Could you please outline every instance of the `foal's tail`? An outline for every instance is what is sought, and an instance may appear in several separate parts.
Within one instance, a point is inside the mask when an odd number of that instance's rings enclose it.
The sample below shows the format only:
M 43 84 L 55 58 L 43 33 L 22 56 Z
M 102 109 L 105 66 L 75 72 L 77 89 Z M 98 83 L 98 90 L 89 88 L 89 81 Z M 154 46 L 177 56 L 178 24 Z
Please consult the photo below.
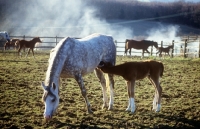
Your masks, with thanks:
M 127 54 L 128 46 L 128 39 L 126 39 L 125 44 L 125 50 L 124 54 Z
M 164 66 L 162 62 L 160 62 L 160 77 L 164 76 L 163 75 L 164 70 Z
M 106 86 L 109 92 L 110 92 L 110 90 L 113 90 L 114 89 L 114 80 L 113 80 L 113 75 L 112 74 L 105 74 Z M 110 83 L 112 84 L 110 85 Z M 111 87 L 111 86 L 113 86 Z M 112 88 L 112 89 L 111 88 Z

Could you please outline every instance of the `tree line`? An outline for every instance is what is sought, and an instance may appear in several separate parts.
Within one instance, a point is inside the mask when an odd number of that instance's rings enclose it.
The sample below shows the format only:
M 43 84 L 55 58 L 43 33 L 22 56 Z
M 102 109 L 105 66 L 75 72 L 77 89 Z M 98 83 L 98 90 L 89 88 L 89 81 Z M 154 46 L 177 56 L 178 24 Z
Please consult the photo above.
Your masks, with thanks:
M 94 6 L 100 10 L 98 14 L 98 16 L 102 17 L 106 19 L 114 19 L 135 20 L 142 20 L 140 19 L 147 20 L 153 20 L 157 21 L 174 23 L 179 24 L 188 25 L 196 28 L 200 28 L 200 3 L 184 2 L 184 0 L 180 1 L 172 2 L 165 3 L 167 2 L 141 2 L 134 0 L 122 0 L 124 1 L 118 0 L 100 0 L 96 1 L 90 0 L 90 4 Z
M 196 3 L 188 2 L 183 1 L 185 0 L 181 0 L 174 2 L 167 2 L 169 3 L 163 2 L 142 2 L 135 0 L 84 0 L 84 2 L 87 2 L 87 5 L 97 9 L 98 10 L 96 15 L 101 18 L 108 19 L 113 19 L 134 20 L 142 20 L 140 19 L 149 20 L 153 20 L 157 21 L 174 23 L 179 24 L 183 24 L 191 26 L 196 28 L 200 28 L 200 2 Z M 14 12 L 9 12 L 12 8 L 16 8 L 13 10 L 17 10 L 18 4 L 23 4 L 27 3 L 31 1 L 22 0 L 18 1 L 14 0 L 0 0 L 0 17 L 1 17 L 0 21 L 4 19 L 8 16 Z

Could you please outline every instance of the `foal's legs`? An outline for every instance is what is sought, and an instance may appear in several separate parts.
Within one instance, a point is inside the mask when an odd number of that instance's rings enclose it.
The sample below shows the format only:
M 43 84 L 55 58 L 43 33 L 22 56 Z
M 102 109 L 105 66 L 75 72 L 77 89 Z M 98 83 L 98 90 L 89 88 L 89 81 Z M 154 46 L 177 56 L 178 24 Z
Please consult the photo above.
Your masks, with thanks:
M 27 53 L 26 56 L 27 57 L 30 52 L 30 48 L 29 48 Z
M 131 113 L 134 113 L 136 108 L 135 103 L 134 95 L 135 97 L 134 93 L 135 87 L 135 79 L 133 79 L 130 81 L 125 82 L 127 83 L 127 87 L 129 99 L 129 103 L 127 108 L 126 111 L 131 111 Z
M 33 56 L 34 58 L 34 53 L 33 48 L 29 48 L 27 53 L 26 56 L 27 57 L 30 52 L 31 49 Z
M 105 108 L 107 108 L 108 107 L 107 102 L 107 96 L 106 91 L 107 93 L 106 85 L 106 81 L 103 74 L 100 70 L 96 68 L 94 72 L 97 77 L 98 78 L 100 82 L 102 87 L 103 97 L 103 104 L 102 109 Z
M 109 79 L 109 83 L 108 81 L 106 82 L 108 86 L 109 84 L 110 87 L 110 98 L 108 110 L 112 110 L 113 109 L 114 99 L 114 83 L 113 74 L 107 74 Z M 107 78 L 106 80 L 108 80 Z
M 113 108 L 113 100 L 114 102 L 113 95 L 113 90 L 114 84 L 113 75 L 110 74 L 105 76 L 108 76 L 105 80 L 103 72 L 100 71 L 102 70 L 96 69 L 95 68 L 95 72 L 94 70 L 96 76 L 97 76 L 100 82 L 102 87 L 103 97 L 103 104 L 102 109 L 105 108 L 107 108 L 107 106 L 109 111 L 110 110 Z M 107 96 L 107 91 L 106 83 L 107 83 L 109 83 L 105 81 L 109 78 L 110 82 L 110 96 L 109 108 L 108 106 L 108 102 L 106 101 L 108 101 Z M 109 84 L 107 84 L 108 86 Z
M 33 48 L 31 48 L 33 57 L 34 57 L 34 52 Z
M 160 50 L 156 53 L 156 57 L 159 52 L 159 57 L 161 57 L 161 51 Z
M 159 112 L 161 108 L 161 101 L 162 87 L 160 86 L 159 77 L 152 77 L 151 75 L 149 76 L 148 77 L 148 78 L 152 84 L 155 88 L 155 94 L 153 102 L 153 110 L 156 110 L 154 111 Z
M 169 51 L 167 52 L 168 56 L 170 56 Z
M 86 105 L 87 107 L 88 113 L 93 113 L 93 110 L 92 112 L 91 107 L 88 99 L 87 96 L 86 90 L 84 84 L 82 77 L 82 75 L 81 74 L 77 74 L 76 76 L 75 74 L 75 79 L 77 82 L 81 90 L 82 95 L 85 100 Z
M 18 57 L 20 55 L 21 57 L 21 52 L 20 52 L 22 47 L 20 45 L 18 51 Z
M 26 56 L 27 57 L 30 52 L 30 48 L 29 48 L 27 53 Z

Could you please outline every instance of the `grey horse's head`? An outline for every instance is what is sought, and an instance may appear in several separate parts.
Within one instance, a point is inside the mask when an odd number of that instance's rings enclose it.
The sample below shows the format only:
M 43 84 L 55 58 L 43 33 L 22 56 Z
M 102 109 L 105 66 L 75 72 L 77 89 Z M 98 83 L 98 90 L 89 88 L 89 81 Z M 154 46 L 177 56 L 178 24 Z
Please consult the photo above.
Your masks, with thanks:
M 46 120 L 50 120 L 52 117 L 54 113 L 55 113 L 59 103 L 58 87 L 55 83 L 50 84 L 49 86 L 45 86 L 43 82 L 42 81 L 42 86 L 44 90 L 43 97 L 42 95 L 42 100 L 44 103 L 45 104 L 44 117 Z

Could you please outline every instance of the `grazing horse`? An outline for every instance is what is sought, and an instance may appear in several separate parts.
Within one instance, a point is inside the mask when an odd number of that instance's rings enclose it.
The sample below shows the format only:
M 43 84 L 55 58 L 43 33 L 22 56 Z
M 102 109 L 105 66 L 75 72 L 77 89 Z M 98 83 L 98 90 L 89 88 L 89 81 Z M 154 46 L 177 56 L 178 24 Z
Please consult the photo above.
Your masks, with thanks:
M 157 54 L 156 52 L 156 57 L 159 52 L 159 56 L 162 56 L 162 52 L 166 53 L 165 54 L 165 56 L 167 52 L 168 56 L 170 56 L 169 52 L 171 48 L 172 50 L 174 46 L 172 45 L 169 46 L 165 48 L 161 47 L 158 47 L 157 51 L 158 50 Z
M 18 44 L 16 44 L 19 39 L 16 39 L 14 38 L 10 40 L 10 42 L 7 41 L 4 45 L 4 50 L 10 49 L 10 47 L 16 48 L 14 49 L 16 50 L 18 46 L 16 45 Z
M 41 43 L 42 42 L 39 37 L 36 37 L 34 38 L 33 39 L 29 41 L 25 40 L 18 40 L 16 43 L 16 45 L 19 45 L 18 54 L 19 55 L 20 54 L 21 55 L 20 49 L 21 50 L 23 48 L 29 48 L 28 53 L 27 51 L 26 58 L 30 52 L 31 49 L 32 51 L 33 57 L 34 55 L 34 51 L 33 50 L 35 46 L 36 43 L 39 42 Z
M 126 39 L 125 46 L 125 51 L 124 56 L 126 54 L 127 55 L 128 48 L 129 50 L 130 48 L 129 52 L 131 56 L 131 48 L 138 49 L 142 49 L 142 57 L 144 57 L 144 53 L 146 50 L 147 53 L 151 53 L 147 50 L 149 46 L 155 46 L 153 47 L 158 48 L 158 46 L 157 42 L 152 41 L 144 40 L 139 41 Z
M 129 104 L 127 109 L 125 110 L 127 111 L 131 111 L 131 113 L 134 113 L 136 108 L 135 105 L 135 95 L 134 91 L 135 87 L 135 81 L 138 80 L 142 79 L 146 77 L 150 80 L 151 84 L 155 87 L 155 94 L 153 102 L 153 110 L 157 111 L 156 112 L 160 111 L 161 105 L 161 98 L 162 88 L 159 81 L 160 77 L 162 77 L 164 69 L 164 65 L 160 62 L 155 61 L 151 60 L 147 60 L 149 61 L 135 62 L 128 62 L 114 66 L 110 65 L 110 63 L 108 62 L 101 61 L 98 67 L 100 69 L 104 72 L 106 73 L 118 75 L 123 77 L 126 81 L 128 92 L 129 100 Z
M 108 110 L 111 110 L 113 106 L 113 92 L 114 82 L 112 74 L 108 74 L 105 79 L 102 71 L 96 68 L 101 60 L 108 62 L 115 66 L 116 58 L 116 47 L 111 36 L 109 36 L 98 34 L 93 34 L 86 37 L 82 39 L 76 39 L 68 37 L 61 40 L 54 49 L 50 52 L 49 64 L 47 69 L 45 82 L 42 82 L 42 86 L 44 91 L 42 98 L 43 102 L 45 103 L 44 118 L 47 120 L 51 119 L 59 104 L 59 78 L 74 78 L 78 84 L 82 95 L 85 101 L 88 113 L 92 113 L 91 107 L 89 101 L 87 97 L 86 90 L 84 85 L 83 76 L 93 71 L 94 71 L 100 82 L 102 87 L 103 95 L 103 108 L 108 106 L 107 104 L 106 85 L 109 86 L 110 81 L 110 100 Z

